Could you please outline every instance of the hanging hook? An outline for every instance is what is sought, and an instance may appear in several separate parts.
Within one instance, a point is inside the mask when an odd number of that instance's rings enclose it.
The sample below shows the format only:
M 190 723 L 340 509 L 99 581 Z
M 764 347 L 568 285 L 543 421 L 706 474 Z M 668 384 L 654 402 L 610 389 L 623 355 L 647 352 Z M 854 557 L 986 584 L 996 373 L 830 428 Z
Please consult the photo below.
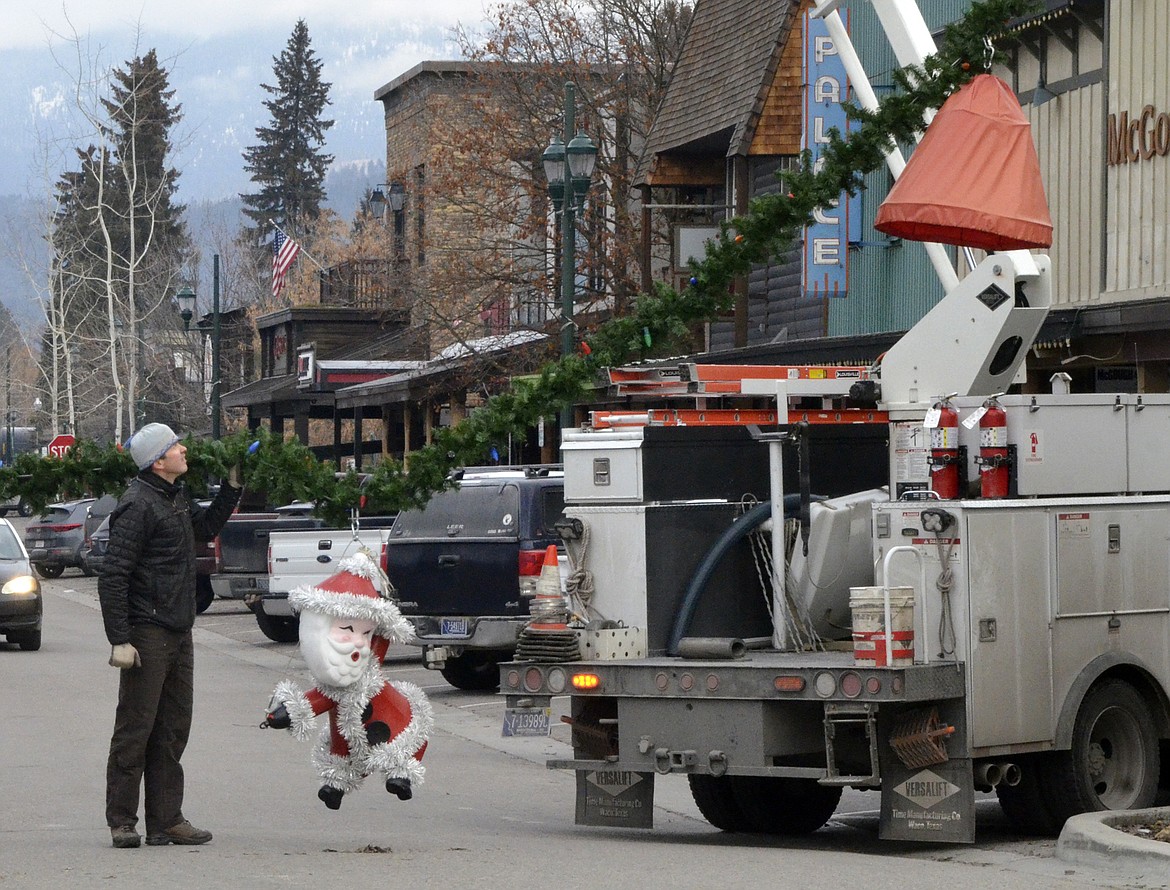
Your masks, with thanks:
M 991 40 L 988 36 L 984 36 L 983 40 L 984 46 L 984 66 L 985 70 L 989 71 L 992 65 L 995 53 L 995 50 Z

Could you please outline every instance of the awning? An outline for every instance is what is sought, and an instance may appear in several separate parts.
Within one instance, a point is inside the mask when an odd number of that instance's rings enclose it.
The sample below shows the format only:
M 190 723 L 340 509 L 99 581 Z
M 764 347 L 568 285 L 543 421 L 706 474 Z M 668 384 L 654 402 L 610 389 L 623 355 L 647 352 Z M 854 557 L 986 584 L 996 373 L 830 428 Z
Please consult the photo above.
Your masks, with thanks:
M 515 331 L 507 334 L 496 335 L 456 344 L 444 350 L 422 367 L 376 380 L 340 389 L 335 393 L 337 409 L 419 401 L 434 395 L 436 391 L 465 389 L 475 381 L 492 372 L 492 367 L 506 361 L 512 373 L 528 373 L 548 359 L 544 348 L 552 343 L 548 335 L 535 331 Z

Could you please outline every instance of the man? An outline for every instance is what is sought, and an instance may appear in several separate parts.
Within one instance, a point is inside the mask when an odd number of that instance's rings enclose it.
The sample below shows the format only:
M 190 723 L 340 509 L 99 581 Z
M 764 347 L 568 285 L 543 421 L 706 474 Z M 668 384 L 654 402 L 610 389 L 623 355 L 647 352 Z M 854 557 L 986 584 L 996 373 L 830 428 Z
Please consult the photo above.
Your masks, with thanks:
M 180 761 L 189 736 L 193 704 L 193 625 L 196 612 L 196 574 L 195 537 L 210 541 L 227 521 L 240 497 L 240 467 L 233 467 L 215 500 L 205 509 L 192 504 L 178 479 L 187 471 L 186 448 L 166 424 L 148 423 L 131 438 L 129 452 L 140 471 L 111 515 L 108 554 L 97 586 L 105 628 L 112 650 L 109 664 L 120 669 L 119 697 L 107 768 L 106 818 L 115 848 L 139 847 L 141 839 L 137 829 L 140 784 L 145 784 L 146 844 L 202 844 L 212 840 L 211 832 L 194 827 L 182 814 L 184 776 Z

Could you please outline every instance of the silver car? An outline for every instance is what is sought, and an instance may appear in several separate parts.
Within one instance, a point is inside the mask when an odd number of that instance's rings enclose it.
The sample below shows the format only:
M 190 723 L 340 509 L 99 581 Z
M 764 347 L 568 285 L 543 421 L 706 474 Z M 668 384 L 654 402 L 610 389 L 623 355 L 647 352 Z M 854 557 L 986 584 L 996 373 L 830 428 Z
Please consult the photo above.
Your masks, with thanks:
M 15 529 L 7 519 L 0 519 L 0 633 L 7 637 L 8 642 L 19 645 L 21 649 L 31 651 L 39 649 L 41 644 L 43 605 L 40 585 L 33 573 L 28 553 Z
M 34 567 L 41 577 L 50 579 L 60 577 L 66 567 L 79 567 L 87 577 L 93 574 L 82 558 L 82 548 L 85 543 L 86 523 L 95 498 L 85 498 L 48 505 L 40 516 L 27 524 L 23 535 Z
M 0 502 L 0 517 L 6 516 L 9 511 L 14 510 L 21 516 L 27 517 L 31 515 L 33 511 L 32 506 L 22 497 L 16 496 Z

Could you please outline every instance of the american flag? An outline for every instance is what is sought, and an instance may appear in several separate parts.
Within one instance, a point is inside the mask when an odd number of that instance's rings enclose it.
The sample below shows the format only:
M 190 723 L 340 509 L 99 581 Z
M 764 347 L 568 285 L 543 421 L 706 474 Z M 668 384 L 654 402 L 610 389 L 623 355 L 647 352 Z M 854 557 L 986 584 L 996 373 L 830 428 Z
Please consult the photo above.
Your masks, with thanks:
M 278 298 L 284 285 L 285 277 L 287 272 L 300 250 L 300 245 L 282 231 L 277 228 L 273 241 L 273 270 L 272 293 L 274 298 Z

